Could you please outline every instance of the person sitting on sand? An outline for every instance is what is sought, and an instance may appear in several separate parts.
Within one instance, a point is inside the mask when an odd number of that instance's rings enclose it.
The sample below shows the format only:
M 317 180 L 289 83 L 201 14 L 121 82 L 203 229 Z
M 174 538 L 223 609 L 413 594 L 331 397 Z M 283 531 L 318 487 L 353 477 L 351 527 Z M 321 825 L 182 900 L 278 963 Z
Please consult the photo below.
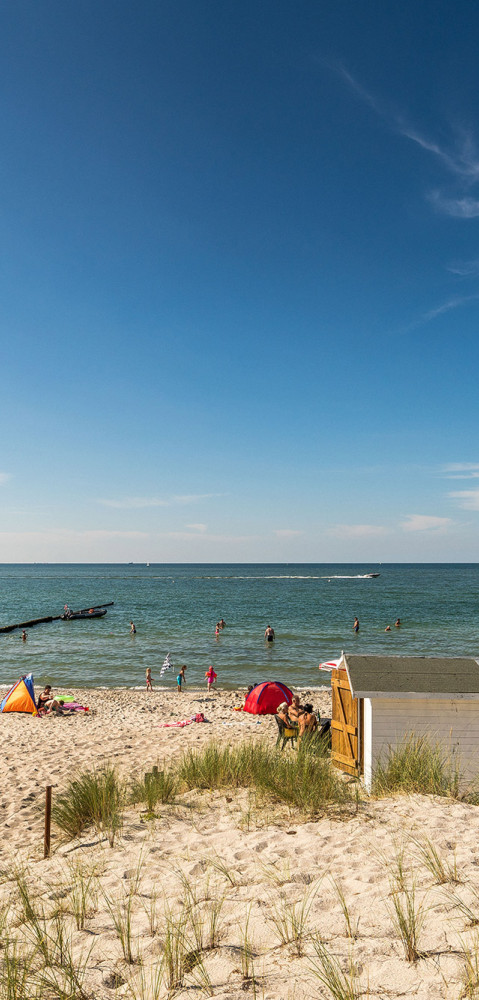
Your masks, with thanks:
M 51 685 L 46 685 L 43 692 L 38 696 L 36 709 L 41 710 L 45 709 L 48 704 L 53 700 L 51 690 L 52 692 Z
M 313 705 L 308 703 L 304 706 L 304 710 L 299 719 L 299 740 L 307 733 L 312 733 L 317 729 L 318 723 L 317 717 L 313 709 Z
M 71 714 L 75 710 L 65 707 L 65 703 L 63 699 L 53 699 L 47 703 L 45 714 L 48 715 L 53 713 L 59 715 L 67 715 Z
M 300 704 L 300 700 L 298 695 L 294 695 L 292 701 L 292 702 L 288 709 L 288 714 L 291 721 L 297 726 L 300 716 L 304 713 L 304 708 Z

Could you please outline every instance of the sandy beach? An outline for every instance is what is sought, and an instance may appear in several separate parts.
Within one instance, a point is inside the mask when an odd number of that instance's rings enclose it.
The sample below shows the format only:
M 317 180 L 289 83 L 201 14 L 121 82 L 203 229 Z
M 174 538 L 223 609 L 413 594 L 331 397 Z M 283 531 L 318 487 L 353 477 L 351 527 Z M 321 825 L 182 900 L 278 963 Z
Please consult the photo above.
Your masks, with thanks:
M 159 806 L 156 818 L 148 821 L 142 807 L 127 807 L 122 833 L 113 847 L 90 830 L 70 843 L 53 829 L 51 859 L 42 860 L 44 784 L 52 783 L 54 798 L 80 770 L 112 762 L 123 776 L 141 775 L 155 764 L 178 757 L 185 748 L 199 748 L 213 738 L 231 746 L 241 740 L 276 740 L 276 726 L 272 717 L 253 717 L 232 710 L 241 700 L 241 693 L 161 690 L 150 694 L 124 690 L 69 691 L 92 708 L 91 714 L 66 718 L 2 715 L 0 725 L 2 905 L 10 904 L 10 924 L 22 936 L 22 911 L 13 877 L 13 866 L 24 862 L 24 877 L 32 897 L 53 922 L 59 911 L 70 930 L 72 952 L 84 984 L 73 996 L 160 998 L 173 995 L 154 973 L 165 948 L 165 929 L 192 912 L 202 915 L 204 944 L 203 963 L 188 972 L 174 994 L 181 998 L 211 995 L 222 999 L 252 995 L 269 1000 L 332 996 L 314 973 L 318 940 L 344 975 L 354 965 L 356 989 L 343 997 L 416 997 L 420 1000 L 450 999 L 477 995 L 476 985 L 464 993 L 469 952 L 469 974 L 478 960 L 478 937 L 470 916 L 479 913 L 478 809 L 465 803 L 417 795 L 376 800 L 362 794 L 357 808 L 341 818 L 328 811 L 314 819 L 298 815 L 284 804 L 264 801 L 246 790 L 191 792 L 180 796 L 176 804 Z M 392 916 L 394 896 L 405 889 L 415 892 L 414 908 L 424 921 L 418 937 L 419 960 L 409 963 Z M 76 927 L 73 898 L 79 872 L 96 874 L 83 928 Z M 126 961 L 115 919 L 118 909 L 131 914 L 131 962 Z M 449 876 L 441 884 L 425 863 L 423 848 L 432 840 Z M 210 724 L 193 724 L 181 729 L 163 728 L 162 724 L 189 716 L 203 711 Z M 327 716 L 330 705 L 328 692 L 302 692 Z M 294 915 L 303 932 L 285 944 L 285 927 Z M 208 947 L 212 912 L 217 912 L 217 939 Z M 186 933 L 194 940 L 191 922 Z

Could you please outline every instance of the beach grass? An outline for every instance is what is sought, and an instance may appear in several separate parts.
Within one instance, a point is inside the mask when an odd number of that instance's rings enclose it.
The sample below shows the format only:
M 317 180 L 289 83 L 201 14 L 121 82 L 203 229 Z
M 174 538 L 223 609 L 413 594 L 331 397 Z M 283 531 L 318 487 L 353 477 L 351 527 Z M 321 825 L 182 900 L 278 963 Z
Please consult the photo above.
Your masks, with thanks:
M 141 778 L 133 778 L 130 783 L 129 794 L 129 799 L 133 804 L 144 803 L 149 814 L 153 815 L 158 805 L 174 803 L 178 791 L 179 781 L 176 772 L 170 768 L 156 768 Z
M 86 829 L 93 826 L 100 835 L 107 835 L 111 847 L 123 823 L 123 811 L 126 801 L 126 787 L 114 768 L 107 764 L 102 768 L 82 772 L 77 779 L 72 780 L 64 791 L 58 795 L 52 810 L 52 817 L 57 826 L 70 838 L 78 836 Z
M 310 962 L 311 970 L 322 986 L 326 988 L 332 1000 L 358 1000 L 365 995 L 361 987 L 355 966 L 351 958 L 349 959 L 347 971 L 344 971 L 338 958 L 330 952 L 320 938 L 316 937 L 313 941 L 315 956 Z
M 423 956 L 419 946 L 420 936 L 426 914 L 426 910 L 424 902 L 418 904 L 416 892 L 416 885 L 413 880 L 410 885 L 399 889 L 394 883 L 391 888 L 391 895 L 392 905 L 388 907 L 394 928 L 402 943 L 407 961 L 413 963 Z
M 256 799 L 256 793 L 275 801 L 281 801 L 305 814 L 316 815 L 331 805 L 349 810 L 354 800 L 348 787 L 341 779 L 339 772 L 332 768 L 324 744 L 315 746 L 312 753 L 309 744 L 293 755 L 285 754 L 264 742 L 243 742 L 231 748 L 212 741 L 200 749 L 187 751 L 175 762 L 140 778 L 133 776 L 128 783 L 120 780 L 116 771 L 109 764 L 98 770 L 84 771 L 58 795 L 52 813 L 53 821 L 72 840 L 91 826 L 101 835 L 107 836 L 111 847 L 122 826 L 124 811 L 128 804 L 145 804 L 148 816 L 153 817 L 158 804 L 176 804 L 180 793 L 193 790 L 251 789 L 246 828 L 250 828 L 252 821 L 261 816 L 263 802 Z
M 459 760 L 439 742 L 434 742 L 427 736 L 419 736 L 410 732 L 396 747 L 390 747 L 386 755 L 379 759 L 376 765 L 372 791 L 378 797 L 399 793 L 414 794 L 432 794 L 454 798 L 459 798 L 460 780 Z
M 456 854 L 453 852 L 452 860 L 441 855 L 435 844 L 428 838 L 424 841 L 420 841 L 416 839 L 412 841 L 417 850 L 419 858 L 433 877 L 435 884 L 440 885 L 450 883 L 457 884 L 461 882 L 461 878 L 458 872 Z
M 279 896 L 276 902 L 273 902 L 267 921 L 272 925 L 275 931 L 280 945 L 291 944 L 297 957 L 301 957 L 304 953 L 304 944 L 308 934 L 308 919 L 311 908 L 319 888 L 319 884 L 315 884 L 303 893 L 302 898 L 295 902 L 287 898 Z
M 213 741 L 200 750 L 188 750 L 179 762 L 179 775 L 182 782 L 189 789 L 253 788 L 310 814 L 321 812 L 327 805 L 345 806 L 353 801 L 349 790 L 335 770 L 330 765 L 329 758 L 324 747 L 316 747 L 314 753 L 309 752 L 309 746 L 299 750 L 296 754 L 287 755 L 263 742 L 238 744 L 234 747 L 222 746 Z

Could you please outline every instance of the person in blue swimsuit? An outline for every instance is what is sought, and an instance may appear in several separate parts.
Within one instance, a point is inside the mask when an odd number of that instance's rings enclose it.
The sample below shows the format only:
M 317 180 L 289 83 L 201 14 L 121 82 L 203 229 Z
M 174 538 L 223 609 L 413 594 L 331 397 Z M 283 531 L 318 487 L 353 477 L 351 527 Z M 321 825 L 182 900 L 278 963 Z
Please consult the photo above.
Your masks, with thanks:
M 181 692 L 183 683 L 186 684 L 185 670 L 188 668 L 184 664 L 180 669 L 179 673 L 177 676 L 177 680 L 178 692 Z

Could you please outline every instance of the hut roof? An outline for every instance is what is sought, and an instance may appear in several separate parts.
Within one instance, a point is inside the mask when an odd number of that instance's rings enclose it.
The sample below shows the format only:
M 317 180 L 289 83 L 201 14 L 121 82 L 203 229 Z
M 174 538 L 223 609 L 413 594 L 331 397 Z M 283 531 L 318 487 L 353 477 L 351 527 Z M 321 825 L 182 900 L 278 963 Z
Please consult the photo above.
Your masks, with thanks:
M 398 656 L 384 656 L 343 654 L 352 691 L 354 697 L 390 697 L 403 698 L 409 697 L 462 698 L 479 699 L 479 660 L 464 657 L 456 658 Z

